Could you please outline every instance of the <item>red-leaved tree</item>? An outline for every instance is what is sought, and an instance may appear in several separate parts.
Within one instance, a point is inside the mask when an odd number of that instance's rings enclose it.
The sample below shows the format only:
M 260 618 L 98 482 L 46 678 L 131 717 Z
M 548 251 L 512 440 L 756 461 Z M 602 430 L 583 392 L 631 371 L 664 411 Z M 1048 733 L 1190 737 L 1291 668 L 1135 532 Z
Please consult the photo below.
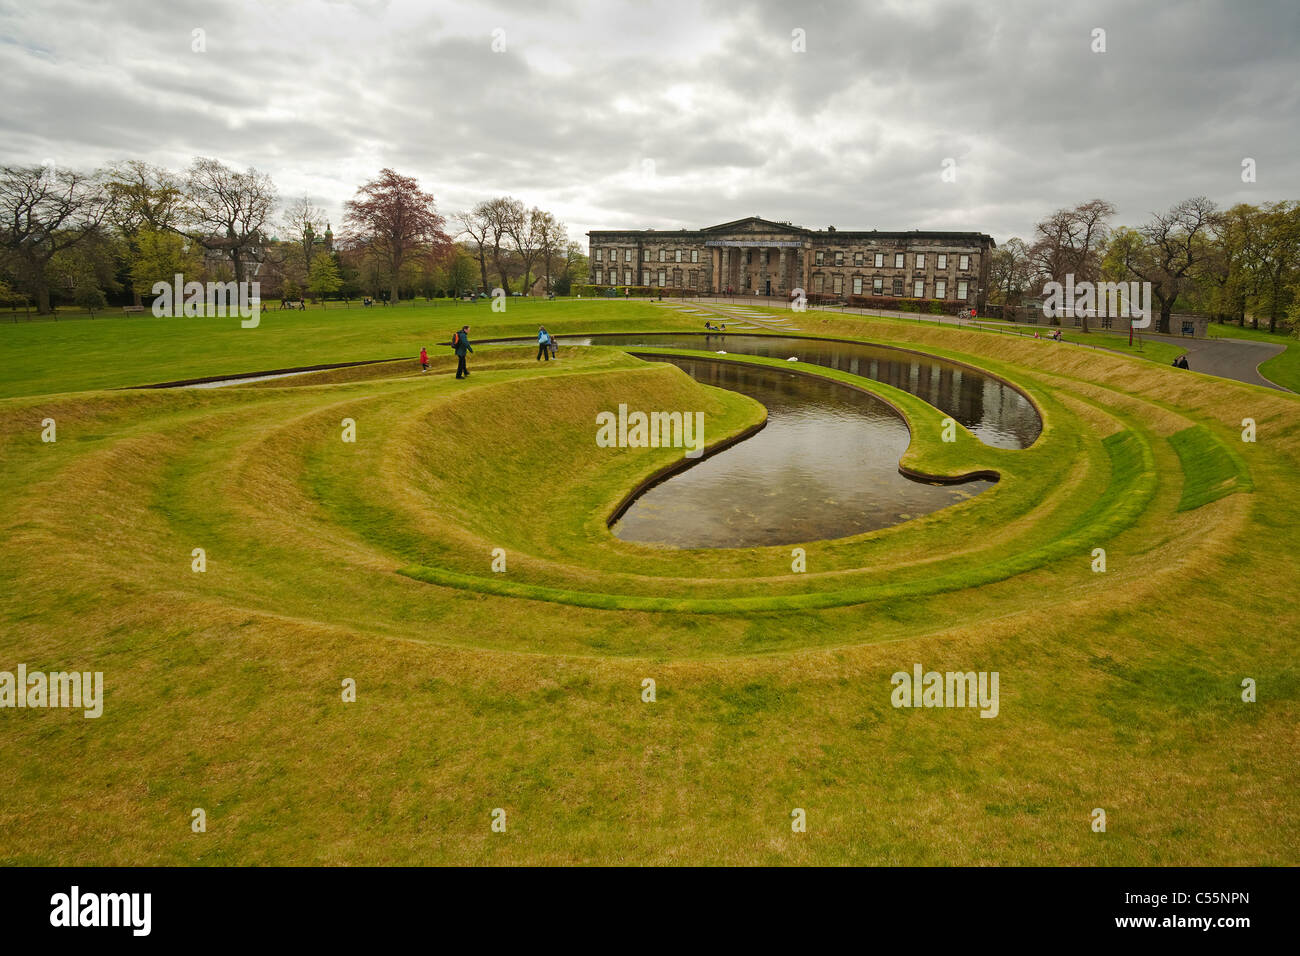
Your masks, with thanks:
M 354 241 L 365 244 L 383 264 L 390 279 L 390 302 L 397 303 L 400 271 L 403 264 L 415 255 L 442 256 L 450 246 L 450 238 L 443 232 L 444 218 L 437 213 L 434 196 L 421 190 L 416 179 L 403 176 L 385 167 L 377 178 L 360 187 L 355 197 L 345 204 L 345 223 Z

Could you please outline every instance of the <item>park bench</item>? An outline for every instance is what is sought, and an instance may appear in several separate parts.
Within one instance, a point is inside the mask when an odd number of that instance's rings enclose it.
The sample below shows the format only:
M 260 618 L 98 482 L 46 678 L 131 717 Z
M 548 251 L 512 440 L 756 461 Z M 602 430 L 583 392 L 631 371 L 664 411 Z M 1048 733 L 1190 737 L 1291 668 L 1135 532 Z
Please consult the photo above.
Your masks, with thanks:
M 142 305 L 129 305 L 122 308 L 123 313 L 143 313 L 146 308 Z

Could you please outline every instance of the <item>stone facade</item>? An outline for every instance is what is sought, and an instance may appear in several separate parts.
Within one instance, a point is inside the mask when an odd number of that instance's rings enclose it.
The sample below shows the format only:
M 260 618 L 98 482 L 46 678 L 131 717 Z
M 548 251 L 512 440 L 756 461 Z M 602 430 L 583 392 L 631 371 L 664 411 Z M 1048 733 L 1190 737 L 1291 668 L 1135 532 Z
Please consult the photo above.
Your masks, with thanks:
M 641 286 L 710 294 L 772 295 L 788 299 L 794 289 L 830 297 L 879 296 L 964 302 L 982 312 L 985 302 L 993 238 L 978 232 L 906 231 L 902 232 L 815 230 L 753 217 L 692 231 L 589 231 L 590 283 L 608 286 Z

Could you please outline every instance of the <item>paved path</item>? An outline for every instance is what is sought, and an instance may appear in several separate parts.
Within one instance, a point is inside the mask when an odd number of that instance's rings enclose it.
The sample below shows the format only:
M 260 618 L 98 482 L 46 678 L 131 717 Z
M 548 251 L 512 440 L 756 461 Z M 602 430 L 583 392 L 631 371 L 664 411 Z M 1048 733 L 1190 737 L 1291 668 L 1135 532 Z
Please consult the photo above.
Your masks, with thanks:
M 1272 343 L 1238 339 L 1192 339 L 1148 333 L 1148 338 L 1176 343 L 1187 350 L 1187 360 L 1191 370 L 1285 391 L 1290 391 L 1260 375 L 1258 368 L 1260 364 L 1285 350 L 1288 346 Z

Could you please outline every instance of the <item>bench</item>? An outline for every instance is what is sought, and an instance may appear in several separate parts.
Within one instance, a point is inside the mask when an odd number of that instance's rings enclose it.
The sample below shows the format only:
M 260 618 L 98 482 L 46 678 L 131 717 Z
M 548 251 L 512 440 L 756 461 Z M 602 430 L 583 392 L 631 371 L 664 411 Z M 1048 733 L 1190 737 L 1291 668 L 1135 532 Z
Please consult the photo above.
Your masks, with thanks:
M 130 305 L 128 306 L 123 306 L 122 309 L 123 313 L 143 313 L 146 308 L 142 305 Z

